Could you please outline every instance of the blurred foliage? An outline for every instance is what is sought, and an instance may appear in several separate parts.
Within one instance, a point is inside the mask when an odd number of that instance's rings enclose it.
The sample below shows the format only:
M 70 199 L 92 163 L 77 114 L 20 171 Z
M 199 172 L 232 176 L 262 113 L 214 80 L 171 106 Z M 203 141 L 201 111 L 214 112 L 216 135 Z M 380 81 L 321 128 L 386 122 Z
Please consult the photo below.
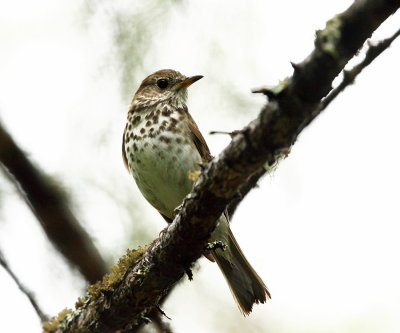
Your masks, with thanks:
M 2 203 L 3 205 L 2 199 L 4 194 L 4 190 L 3 190 L 5 183 L 3 179 L 3 177 L 5 173 L 2 169 L 1 167 L 0 170 L 0 222 L 2 219 Z
M 146 56 L 151 49 L 155 42 L 153 35 L 164 28 L 171 10 L 183 2 L 179 0 L 171 1 L 151 0 L 144 2 L 120 0 L 112 1 L 86 0 L 81 11 L 81 24 L 84 29 L 89 29 L 91 24 L 96 25 L 100 21 L 107 25 L 103 32 L 110 35 L 111 48 L 99 64 L 99 70 L 105 75 L 111 75 L 103 72 L 104 67 L 113 70 L 112 76 L 119 75 L 121 99 L 126 102 L 131 99 L 134 87 L 138 85 L 146 74 L 144 69 Z M 112 262 L 121 255 L 120 250 L 130 246 L 135 246 L 146 243 L 154 237 L 154 229 L 149 225 L 142 208 L 143 200 L 133 200 L 132 195 L 127 195 L 135 185 L 133 179 L 128 183 L 124 184 L 114 179 L 115 174 L 105 174 L 108 170 L 104 170 L 101 180 L 94 176 L 87 179 L 89 187 L 101 192 L 101 196 L 106 197 L 110 204 L 118 208 L 118 220 L 124 227 L 127 241 L 115 247 L 115 252 L 106 254 L 107 262 Z M 102 132 L 97 132 L 94 145 L 98 147 L 105 147 L 111 144 L 110 125 L 109 123 Z
M 135 186 L 133 178 L 126 186 L 118 186 L 122 184 L 116 182 L 113 187 L 109 186 L 106 184 L 103 185 L 93 180 L 90 185 L 94 187 L 99 191 L 100 191 L 106 196 L 108 200 L 119 208 L 118 216 L 118 220 L 125 228 L 125 242 L 115 247 L 116 252 L 114 253 L 105 254 L 106 258 L 106 261 L 112 263 L 121 256 L 120 249 L 124 250 L 128 247 L 135 247 L 150 242 L 154 237 L 153 232 L 157 230 L 151 226 L 155 226 L 154 224 L 149 226 L 149 225 L 146 221 L 145 215 L 141 207 L 140 203 L 144 203 L 143 199 L 138 203 L 132 200 L 131 196 L 125 194 L 129 192 L 129 188 Z
M 142 71 L 146 54 L 151 48 L 153 41 L 152 36 L 158 29 L 163 29 L 168 17 L 169 11 L 177 5 L 181 5 L 181 0 L 168 1 L 156 0 L 151 0 L 144 2 L 134 2 L 121 0 L 111 1 L 86 0 L 86 4 L 85 11 L 89 18 L 94 15 L 100 10 L 106 10 L 108 17 L 111 22 L 113 41 L 115 48 L 115 57 L 112 57 L 112 61 L 116 59 L 119 63 L 115 64 L 120 74 L 121 86 L 121 92 L 124 99 L 132 95 L 132 87 L 137 86 L 143 78 Z
M 215 320 L 217 330 L 221 332 L 240 333 L 244 332 L 249 333 L 255 333 L 266 332 L 266 329 L 262 322 L 254 320 L 249 324 L 245 321 L 238 317 L 234 312 L 230 312 L 226 311 L 227 312 L 220 313 L 221 316 Z

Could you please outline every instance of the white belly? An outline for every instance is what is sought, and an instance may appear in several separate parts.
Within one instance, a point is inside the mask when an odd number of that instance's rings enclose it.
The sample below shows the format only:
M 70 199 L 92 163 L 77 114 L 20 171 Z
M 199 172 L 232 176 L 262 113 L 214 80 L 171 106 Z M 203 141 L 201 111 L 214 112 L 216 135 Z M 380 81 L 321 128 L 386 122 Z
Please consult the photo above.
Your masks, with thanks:
M 173 218 L 174 209 L 181 204 L 183 199 L 191 190 L 193 182 L 189 177 L 189 173 L 199 169 L 201 158 L 193 142 L 185 140 L 181 133 L 164 132 L 153 138 L 144 138 L 136 142 L 137 148 L 133 153 L 134 159 L 130 161 L 130 168 L 138 187 L 144 196 L 149 202 L 153 206 L 161 213 L 169 218 Z M 133 142 L 130 140 L 130 152 L 133 148 Z M 177 144 L 177 138 L 181 142 Z

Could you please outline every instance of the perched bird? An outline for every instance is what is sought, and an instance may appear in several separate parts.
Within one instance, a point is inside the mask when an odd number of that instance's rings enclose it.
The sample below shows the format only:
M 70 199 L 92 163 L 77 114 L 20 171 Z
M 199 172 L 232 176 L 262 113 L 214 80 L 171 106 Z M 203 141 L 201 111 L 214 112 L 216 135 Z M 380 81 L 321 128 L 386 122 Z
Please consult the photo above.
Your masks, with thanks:
M 174 70 L 160 70 L 144 79 L 134 96 L 128 112 L 127 121 L 123 137 L 122 153 L 125 165 L 134 178 L 141 192 L 146 199 L 164 218 L 168 222 L 172 222 L 175 208 L 181 204 L 185 196 L 191 191 L 193 184 L 193 177 L 189 177 L 189 173 L 194 172 L 200 169 L 200 164 L 209 162 L 212 157 L 205 141 L 195 122 L 189 113 L 186 103 L 187 99 L 187 88 L 204 76 L 197 76 L 187 77 Z M 211 235 L 210 242 L 221 241 L 224 245 L 224 249 L 219 248 L 212 250 L 210 259 L 217 262 L 242 313 L 247 316 L 251 311 L 254 303 L 264 303 L 270 295 L 266 286 L 247 260 L 241 250 L 230 229 L 227 217 L 223 214 L 219 219 L 216 228 Z

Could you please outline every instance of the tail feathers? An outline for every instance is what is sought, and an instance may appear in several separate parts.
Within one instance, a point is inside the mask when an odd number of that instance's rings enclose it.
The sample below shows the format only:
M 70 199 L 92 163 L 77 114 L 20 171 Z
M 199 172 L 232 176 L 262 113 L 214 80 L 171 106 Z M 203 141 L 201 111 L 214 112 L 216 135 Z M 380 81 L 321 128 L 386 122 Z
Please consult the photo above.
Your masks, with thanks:
M 232 294 L 241 312 L 246 316 L 252 311 L 253 304 L 264 303 L 266 302 L 267 298 L 272 298 L 267 288 L 259 276 L 252 267 L 245 257 L 229 228 L 228 229 L 227 237 L 224 237 L 225 249 L 217 249 L 212 252 L 213 257 L 221 270 L 228 284 Z

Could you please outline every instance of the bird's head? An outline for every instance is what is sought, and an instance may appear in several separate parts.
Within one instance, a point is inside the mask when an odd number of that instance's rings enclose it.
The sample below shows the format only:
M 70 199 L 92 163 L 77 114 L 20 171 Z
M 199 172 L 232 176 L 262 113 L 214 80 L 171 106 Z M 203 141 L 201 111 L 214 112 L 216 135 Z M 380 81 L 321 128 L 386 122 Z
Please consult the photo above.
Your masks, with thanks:
M 150 75 L 144 79 L 133 98 L 131 107 L 138 107 L 143 106 L 148 107 L 157 104 L 157 103 L 169 100 L 169 102 L 178 106 L 182 106 L 186 104 L 187 96 L 187 87 L 202 78 L 203 76 L 199 75 L 190 77 L 187 77 L 174 70 L 167 69 L 165 70 L 160 70 Z

